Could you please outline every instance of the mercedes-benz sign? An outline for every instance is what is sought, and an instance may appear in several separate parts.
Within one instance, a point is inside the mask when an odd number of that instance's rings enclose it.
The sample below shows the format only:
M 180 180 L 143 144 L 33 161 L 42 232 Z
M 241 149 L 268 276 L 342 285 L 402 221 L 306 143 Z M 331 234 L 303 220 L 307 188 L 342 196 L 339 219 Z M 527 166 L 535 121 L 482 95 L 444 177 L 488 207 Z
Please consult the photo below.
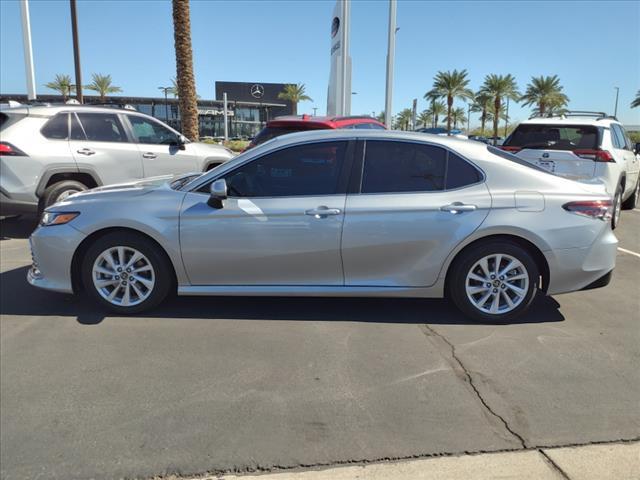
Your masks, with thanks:
M 250 91 L 251 95 L 255 98 L 262 98 L 264 95 L 264 89 L 263 85 L 257 84 L 255 84 L 251 86 Z

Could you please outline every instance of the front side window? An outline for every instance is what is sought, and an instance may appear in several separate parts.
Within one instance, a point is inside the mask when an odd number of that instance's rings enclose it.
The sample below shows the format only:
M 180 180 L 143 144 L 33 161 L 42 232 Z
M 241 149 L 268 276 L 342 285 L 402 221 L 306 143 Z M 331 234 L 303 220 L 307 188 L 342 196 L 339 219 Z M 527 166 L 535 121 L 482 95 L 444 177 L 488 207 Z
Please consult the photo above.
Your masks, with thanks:
M 58 140 L 66 140 L 68 137 L 68 113 L 61 113 L 56 115 L 52 118 L 42 127 L 41 132 L 44 137 L 49 139 Z
M 146 144 L 153 144 L 174 145 L 178 143 L 178 138 L 177 134 L 167 128 L 156 122 L 145 118 L 133 115 L 129 115 L 128 118 L 131 124 L 135 140 L 139 143 Z
M 123 128 L 117 115 L 113 114 L 79 112 L 77 114 L 87 138 L 88 141 L 111 142 L 128 142 Z
M 327 195 L 336 194 L 338 190 L 338 184 L 346 150 L 347 142 L 324 142 L 290 147 L 260 157 L 232 171 L 224 177 L 231 197 L 277 197 Z
M 445 186 L 446 160 L 447 151 L 439 147 L 414 143 L 387 141 L 366 141 L 361 193 L 387 193 L 443 191 Z

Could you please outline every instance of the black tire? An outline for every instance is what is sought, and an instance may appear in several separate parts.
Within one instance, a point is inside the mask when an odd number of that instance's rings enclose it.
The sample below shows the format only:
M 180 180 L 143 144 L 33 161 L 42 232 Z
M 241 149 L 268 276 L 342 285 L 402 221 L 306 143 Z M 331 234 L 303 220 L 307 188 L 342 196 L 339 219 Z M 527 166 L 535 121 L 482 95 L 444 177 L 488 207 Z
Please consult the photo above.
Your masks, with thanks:
M 60 196 L 66 193 L 75 193 L 87 190 L 89 188 L 84 184 L 74 180 L 65 180 L 55 183 L 46 188 L 39 200 L 38 210 L 40 214 L 49 206 L 57 202 Z
M 132 232 L 111 232 L 97 239 L 88 249 L 83 258 L 81 266 L 81 275 L 83 286 L 89 297 L 103 308 L 119 314 L 134 314 L 151 309 L 159 305 L 175 287 L 173 268 L 169 259 L 159 246 L 145 236 Z M 93 282 L 92 273 L 94 262 L 105 250 L 118 246 L 129 247 L 137 250 L 147 258 L 153 268 L 155 282 L 148 297 L 139 304 L 131 306 L 121 306 L 113 304 L 101 296 Z
M 631 210 L 636 208 L 638 204 L 638 200 L 640 196 L 640 177 L 636 183 L 635 189 L 632 195 L 626 200 L 622 204 L 621 208 L 624 210 Z
M 623 193 L 622 185 L 619 185 L 615 193 L 613 200 L 613 211 L 611 221 L 611 226 L 612 230 L 615 230 L 619 224 L 620 220 L 620 212 L 622 205 L 622 191 Z
M 539 278 L 539 269 L 534 259 L 528 251 L 516 243 L 506 240 L 488 240 L 487 242 L 476 245 L 463 251 L 454 261 L 449 271 L 446 289 L 447 296 L 463 314 L 474 320 L 483 322 L 500 323 L 511 321 L 524 313 L 530 306 L 533 301 L 538 290 Z M 495 314 L 486 313 L 476 306 L 469 298 L 466 291 L 466 279 L 473 266 L 483 258 L 493 254 L 503 254 L 511 256 L 520 261 L 525 268 L 528 276 L 528 288 L 521 302 L 509 312 Z

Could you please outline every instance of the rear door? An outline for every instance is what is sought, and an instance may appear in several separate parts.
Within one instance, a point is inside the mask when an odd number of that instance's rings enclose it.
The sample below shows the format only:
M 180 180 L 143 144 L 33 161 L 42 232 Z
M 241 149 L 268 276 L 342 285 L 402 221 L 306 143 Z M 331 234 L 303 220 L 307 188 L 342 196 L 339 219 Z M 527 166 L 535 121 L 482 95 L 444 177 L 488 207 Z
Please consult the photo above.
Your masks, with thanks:
M 132 135 L 138 146 L 140 152 L 144 177 L 193 172 L 202 170 L 197 161 L 197 156 L 189 144 L 179 146 L 179 134 L 152 119 L 138 115 L 124 115 L 125 119 L 129 122 Z
M 637 157 L 633 151 L 633 146 L 621 125 L 615 124 L 612 123 L 610 127 L 612 136 L 613 148 L 615 152 L 616 159 L 624 161 L 623 167 L 626 172 L 627 179 L 625 187 L 625 193 L 622 198 L 625 198 L 632 193 L 635 187 L 638 176 L 638 161 Z
M 362 172 L 355 189 L 360 192 L 347 195 L 342 242 L 342 255 L 346 286 L 420 287 L 434 285 L 446 258 L 456 245 L 478 228 L 486 217 L 491 206 L 491 199 L 481 173 L 476 167 L 453 152 L 438 146 L 409 142 L 381 140 L 368 140 L 364 146 L 365 152 L 353 171 Z
M 598 149 L 600 133 L 598 127 L 587 125 L 539 124 L 520 124 L 503 145 L 503 149 L 513 152 L 519 157 L 548 171 L 557 175 L 574 180 L 583 180 L 593 178 L 596 172 L 596 164 L 589 153 Z
M 87 112 L 78 112 L 71 115 L 71 136 L 69 143 L 73 155 L 80 170 L 95 172 L 104 185 L 124 182 L 143 178 L 142 162 L 138 148 L 127 134 L 125 129 L 117 113 Z

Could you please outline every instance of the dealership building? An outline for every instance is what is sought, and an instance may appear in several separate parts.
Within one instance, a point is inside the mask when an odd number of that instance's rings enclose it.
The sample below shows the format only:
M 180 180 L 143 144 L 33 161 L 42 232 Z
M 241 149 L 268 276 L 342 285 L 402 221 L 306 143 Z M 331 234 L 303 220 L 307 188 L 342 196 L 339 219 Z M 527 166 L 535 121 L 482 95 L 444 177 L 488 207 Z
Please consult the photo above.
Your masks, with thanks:
M 278 98 L 279 93 L 283 91 L 286 84 L 251 82 L 215 82 L 216 100 L 198 99 L 199 127 L 200 137 L 224 137 L 224 115 L 223 94 L 227 94 L 228 137 L 252 137 L 263 128 L 267 121 L 278 116 L 293 114 L 292 103 Z M 180 118 L 177 98 L 151 97 L 107 96 L 107 103 L 124 107 L 129 106 L 140 112 L 153 116 L 180 130 Z M 0 94 L 0 104 L 11 100 L 26 104 L 27 95 Z M 38 95 L 38 102 L 62 103 L 62 95 Z M 99 97 L 84 95 L 84 104 L 96 104 L 100 102 Z

